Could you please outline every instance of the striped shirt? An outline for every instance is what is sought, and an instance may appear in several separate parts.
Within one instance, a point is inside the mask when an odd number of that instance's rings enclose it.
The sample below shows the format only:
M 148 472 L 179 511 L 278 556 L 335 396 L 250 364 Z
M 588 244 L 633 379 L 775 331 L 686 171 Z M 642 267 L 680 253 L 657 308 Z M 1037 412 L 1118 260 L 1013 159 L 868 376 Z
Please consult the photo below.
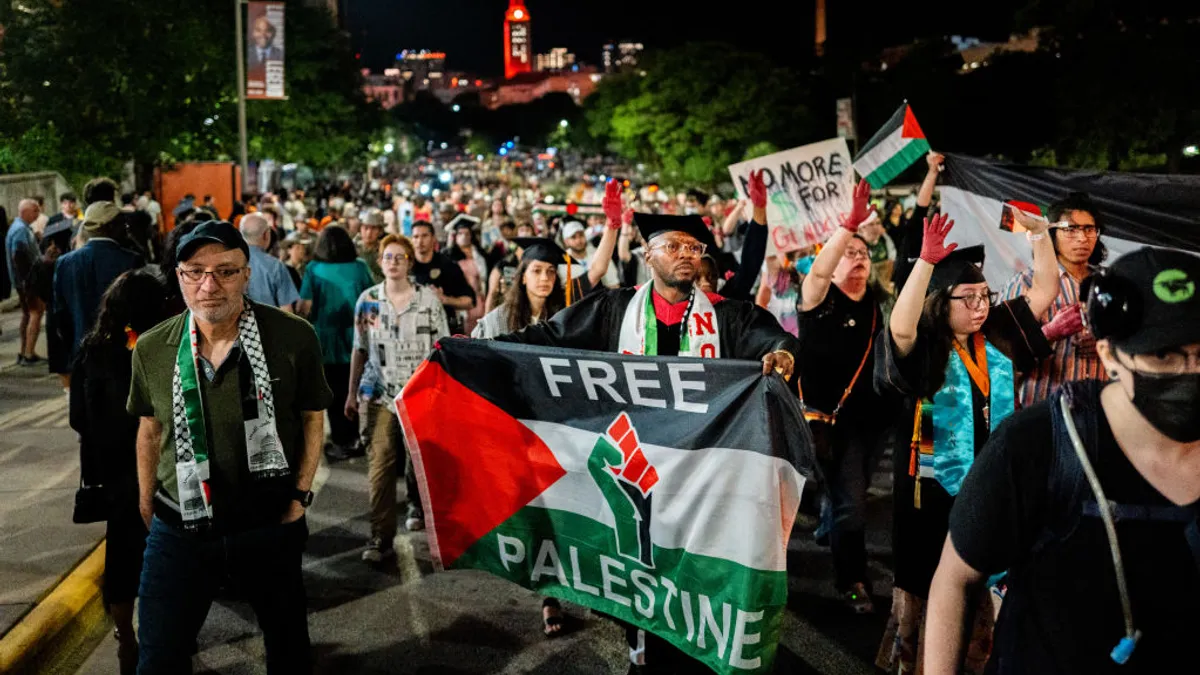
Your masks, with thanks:
M 1091 379 L 1107 380 L 1105 371 L 1100 360 L 1093 350 L 1077 352 L 1075 335 L 1055 342 L 1053 355 L 1042 361 L 1035 370 L 1019 375 L 1017 384 L 1020 406 L 1025 407 L 1047 398 L 1064 382 Z M 1037 317 L 1044 322 L 1049 322 L 1060 312 L 1080 302 L 1080 284 L 1060 264 L 1059 269 L 1059 293 L 1043 317 Z M 1003 299 L 1012 299 L 1022 295 L 1032 288 L 1034 271 L 1030 269 L 1014 276 L 1004 288 Z

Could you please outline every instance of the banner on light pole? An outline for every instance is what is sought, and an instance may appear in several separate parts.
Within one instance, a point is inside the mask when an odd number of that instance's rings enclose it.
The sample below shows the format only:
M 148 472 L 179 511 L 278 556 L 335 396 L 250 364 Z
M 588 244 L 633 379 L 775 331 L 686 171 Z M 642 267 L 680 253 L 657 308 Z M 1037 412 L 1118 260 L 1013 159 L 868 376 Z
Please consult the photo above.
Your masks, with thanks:
M 282 100 L 286 98 L 284 90 L 285 57 L 284 44 L 284 26 L 285 6 L 283 2 L 248 2 L 248 29 L 246 36 L 246 99 Z

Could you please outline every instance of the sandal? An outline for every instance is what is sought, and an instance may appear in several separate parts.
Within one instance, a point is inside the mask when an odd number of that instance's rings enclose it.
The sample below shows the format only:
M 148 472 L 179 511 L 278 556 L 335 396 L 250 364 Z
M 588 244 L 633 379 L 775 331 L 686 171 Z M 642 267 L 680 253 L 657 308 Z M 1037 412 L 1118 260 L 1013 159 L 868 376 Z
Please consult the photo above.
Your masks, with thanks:
M 548 597 L 543 600 L 542 606 L 543 626 L 543 633 L 546 638 L 553 638 L 563 634 L 565 626 L 565 617 L 560 604 L 557 599 Z

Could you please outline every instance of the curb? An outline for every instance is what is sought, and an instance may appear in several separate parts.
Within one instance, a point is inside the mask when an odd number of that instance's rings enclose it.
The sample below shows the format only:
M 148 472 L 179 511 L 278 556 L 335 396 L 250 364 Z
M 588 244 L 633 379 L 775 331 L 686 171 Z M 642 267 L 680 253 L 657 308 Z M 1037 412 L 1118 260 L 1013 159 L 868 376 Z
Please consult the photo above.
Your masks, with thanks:
M 106 541 L 102 539 L 98 545 L 58 584 L 0 639 L 0 673 L 28 673 L 53 670 L 54 663 L 68 657 L 71 652 L 88 640 L 90 634 L 105 618 L 101 592 L 101 581 L 104 569 Z

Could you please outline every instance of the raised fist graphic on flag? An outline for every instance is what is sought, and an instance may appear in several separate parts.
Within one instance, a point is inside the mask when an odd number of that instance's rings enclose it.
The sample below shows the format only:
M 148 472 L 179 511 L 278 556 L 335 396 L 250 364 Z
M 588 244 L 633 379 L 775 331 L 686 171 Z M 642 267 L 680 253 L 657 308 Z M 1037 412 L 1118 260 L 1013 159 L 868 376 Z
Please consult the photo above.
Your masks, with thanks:
M 647 567 L 654 568 L 650 528 L 652 491 L 659 479 L 657 472 L 643 452 L 635 430 L 626 414 L 622 412 L 608 428 L 606 434 L 599 437 L 588 460 L 588 470 L 603 494 L 614 516 L 618 551 L 620 555 L 637 561 Z

